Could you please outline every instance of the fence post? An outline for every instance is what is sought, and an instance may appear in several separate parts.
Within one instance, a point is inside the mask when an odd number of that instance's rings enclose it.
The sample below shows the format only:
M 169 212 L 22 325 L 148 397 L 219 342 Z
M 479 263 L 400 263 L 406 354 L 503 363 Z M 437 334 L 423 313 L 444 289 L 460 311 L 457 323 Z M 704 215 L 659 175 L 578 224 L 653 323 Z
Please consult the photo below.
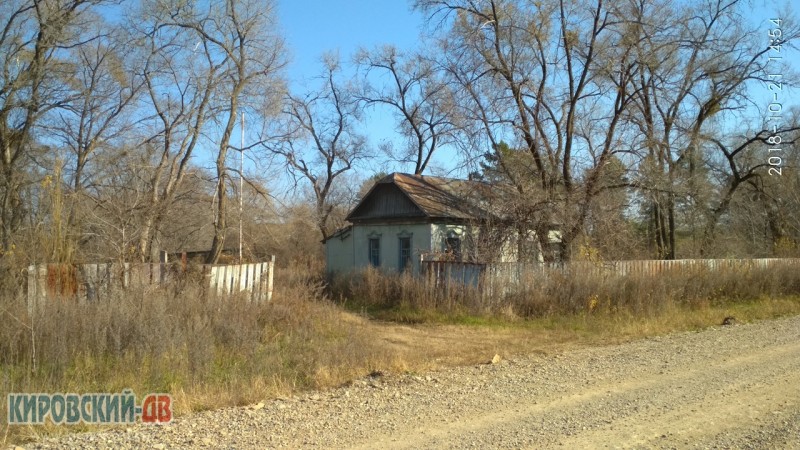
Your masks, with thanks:
M 168 275 L 168 266 L 167 268 L 168 260 L 168 253 L 162 249 L 159 253 L 159 267 L 160 273 L 158 285 L 162 285 L 166 283 Z
M 216 296 L 219 290 L 219 273 L 218 267 L 211 265 L 208 266 L 209 274 L 209 292 L 213 291 Z
M 230 282 L 228 278 L 228 266 L 223 265 L 221 266 L 217 266 L 218 274 L 220 280 L 218 283 L 218 293 L 224 295 L 229 295 L 229 288 Z
M 267 262 L 267 292 L 266 294 L 267 302 L 270 302 L 272 298 L 273 288 L 273 278 L 275 262 L 275 255 L 272 255 L 269 262 Z
M 262 291 L 261 281 L 262 269 L 263 263 L 255 263 L 251 264 L 252 268 L 252 273 L 250 277 L 251 293 L 251 301 L 261 301 Z
M 239 281 L 238 283 L 239 287 L 238 291 L 241 292 L 247 289 L 247 273 L 249 268 L 247 264 L 239 264 L 238 277 L 239 275 Z
M 85 300 L 83 295 L 79 295 L 79 301 L 94 302 L 97 300 L 98 291 L 96 272 L 96 264 L 83 264 L 78 272 L 82 275 L 83 281 L 82 283 L 84 287 L 85 295 Z
M 256 288 L 253 284 L 253 275 L 254 269 L 253 264 L 244 264 L 243 267 L 243 272 L 244 280 L 243 282 L 244 290 L 248 291 L 251 294 L 249 296 L 251 301 Z

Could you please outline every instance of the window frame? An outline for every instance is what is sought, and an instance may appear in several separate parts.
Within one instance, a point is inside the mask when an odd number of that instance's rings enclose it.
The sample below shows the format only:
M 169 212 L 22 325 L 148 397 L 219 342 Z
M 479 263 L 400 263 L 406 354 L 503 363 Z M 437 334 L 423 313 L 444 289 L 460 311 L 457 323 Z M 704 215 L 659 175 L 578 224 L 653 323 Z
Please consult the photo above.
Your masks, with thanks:
M 380 242 L 380 235 L 376 234 L 370 234 L 368 237 L 368 244 L 367 248 L 368 252 L 368 262 L 370 266 L 375 267 L 381 267 Z
M 463 258 L 463 252 L 462 248 L 463 242 L 461 234 L 454 230 L 450 230 L 445 234 L 444 245 L 444 253 L 454 260 L 457 261 L 461 261 Z
M 412 235 L 405 233 L 399 233 L 398 236 L 398 268 L 401 272 L 408 270 L 413 266 L 412 255 Z M 407 243 L 407 248 L 404 249 L 404 243 Z M 404 250 L 408 253 L 404 256 Z

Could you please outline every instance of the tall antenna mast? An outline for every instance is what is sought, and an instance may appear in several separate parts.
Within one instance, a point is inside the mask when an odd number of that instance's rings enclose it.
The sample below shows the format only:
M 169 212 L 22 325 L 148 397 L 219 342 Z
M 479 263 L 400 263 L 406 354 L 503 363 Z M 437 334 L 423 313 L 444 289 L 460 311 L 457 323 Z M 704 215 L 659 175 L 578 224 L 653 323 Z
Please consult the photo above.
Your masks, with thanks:
M 244 141 L 244 121 L 245 117 L 244 112 L 242 112 L 241 127 L 241 136 L 240 159 L 240 177 L 239 190 L 240 188 L 239 197 L 239 263 L 241 264 L 243 260 L 243 163 Z

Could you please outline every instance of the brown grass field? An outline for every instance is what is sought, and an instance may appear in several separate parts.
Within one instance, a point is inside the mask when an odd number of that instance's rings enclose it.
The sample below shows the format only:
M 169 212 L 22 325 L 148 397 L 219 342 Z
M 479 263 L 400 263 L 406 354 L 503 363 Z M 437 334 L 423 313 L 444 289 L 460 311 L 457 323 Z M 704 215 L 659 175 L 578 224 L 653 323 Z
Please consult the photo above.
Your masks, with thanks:
M 720 324 L 727 315 L 743 322 L 800 314 L 800 274 L 790 270 L 752 271 L 745 273 L 683 273 L 654 278 L 558 279 L 503 298 L 484 298 L 469 290 L 450 292 L 447 299 L 410 277 L 385 276 L 369 271 L 352 279 L 335 280 L 329 289 L 314 272 L 298 268 L 277 271 L 274 301 L 260 304 L 238 299 L 205 297 L 193 289 L 123 292 L 114 301 L 98 304 L 77 304 L 72 301 L 55 301 L 31 315 L 23 299 L 11 297 L 0 304 L 0 390 L 1 444 L 21 443 L 39 436 L 87 429 L 70 427 L 8 427 L 5 399 L 8 392 L 118 392 L 131 387 L 139 398 L 149 392 L 167 392 L 173 395 L 176 416 L 207 409 L 254 403 L 263 399 L 340 385 L 378 370 L 387 373 L 421 372 L 448 366 L 487 362 L 495 353 L 507 358 L 517 354 L 558 352 L 579 346 L 614 343 L 681 330 L 699 329 Z

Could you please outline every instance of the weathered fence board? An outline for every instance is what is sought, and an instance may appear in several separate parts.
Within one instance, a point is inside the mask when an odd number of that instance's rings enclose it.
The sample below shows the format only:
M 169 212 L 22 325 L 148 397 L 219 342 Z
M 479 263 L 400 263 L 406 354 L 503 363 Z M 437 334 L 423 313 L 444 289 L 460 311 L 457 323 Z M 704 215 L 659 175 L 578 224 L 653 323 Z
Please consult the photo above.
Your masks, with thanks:
M 272 261 L 251 264 L 237 265 L 205 266 L 203 271 L 207 270 L 210 289 L 220 295 L 229 295 L 245 291 L 250 292 L 253 299 L 270 301 L 272 295 L 274 263 L 274 257 Z
M 27 296 L 29 307 L 45 304 L 51 299 L 62 298 L 75 298 L 80 302 L 105 300 L 116 290 L 147 286 L 158 287 L 177 280 L 188 270 L 184 264 L 149 263 L 109 263 L 105 264 L 44 264 L 28 266 Z M 273 288 L 274 256 L 270 261 L 251 264 L 235 265 L 202 265 L 201 270 L 206 288 L 217 295 L 226 296 L 247 292 L 252 301 L 271 301 Z
M 800 271 L 800 258 L 765 258 L 761 259 L 694 259 L 672 260 L 644 260 L 593 262 L 579 261 L 564 263 L 490 263 L 486 264 L 449 261 L 422 260 L 422 274 L 435 288 L 448 289 L 451 284 L 467 285 L 482 289 L 485 294 L 507 292 L 523 285 L 527 287 L 555 275 L 571 277 L 646 275 L 653 276 L 668 272 L 707 270 L 727 270 L 784 266 L 797 267 Z

